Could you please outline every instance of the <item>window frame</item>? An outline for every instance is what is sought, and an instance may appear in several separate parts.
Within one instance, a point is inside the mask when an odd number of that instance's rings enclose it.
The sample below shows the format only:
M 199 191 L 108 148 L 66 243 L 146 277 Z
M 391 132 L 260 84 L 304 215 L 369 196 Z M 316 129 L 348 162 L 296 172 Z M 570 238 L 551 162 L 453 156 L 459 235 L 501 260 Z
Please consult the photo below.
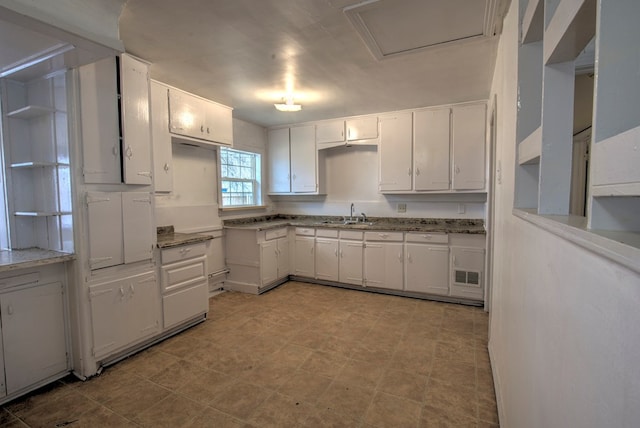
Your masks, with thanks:
M 262 161 L 263 155 L 257 151 L 243 150 L 231 147 L 221 147 L 218 151 L 218 175 L 219 205 L 221 210 L 233 210 L 258 208 L 263 207 L 262 200 Z M 251 155 L 252 159 L 252 165 L 250 168 L 253 174 L 252 178 L 229 177 L 223 175 L 223 151 L 235 152 L 246 155 Z M 242 183 L 252 183 L 253 192 L 223 192 L 223 182 Z M 225 195 L 236 193 L 238 197 L 248 193 L 252 194 L 252 203 L 248 204 L 237 204 L 225 205 Z M 247 168 L 246 166 L 238 165 L 232 165 L 242 168 Z M 227 161 L 226 165 L 230 165 Z

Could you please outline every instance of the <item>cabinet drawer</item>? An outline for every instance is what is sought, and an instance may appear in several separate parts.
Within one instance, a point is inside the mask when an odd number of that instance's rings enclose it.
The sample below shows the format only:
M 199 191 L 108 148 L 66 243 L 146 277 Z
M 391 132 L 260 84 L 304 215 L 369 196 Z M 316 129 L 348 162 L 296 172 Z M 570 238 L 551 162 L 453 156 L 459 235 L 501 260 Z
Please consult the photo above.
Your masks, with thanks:
M 403 237 L 403 232 L 391 232 L 379 231 L 373 232 L 365 232 L 365 240 L 370 241 L 388 241 L 399 242 L 403 241 L 404 235 Z
M 206 256 L 202 256 L 195 259 L 191 259 L 171 264 L 166 266 L 162 266 L 162 290 L 165 292 L 191 285 L 200 281 L 206 281 L 206 265 L 205 267 Z
M 362 240 L 363 236 L 363 232 L 359 231 L 355 231 L 341 230 L 340 233 L 340 237 L 341 239 L 345 239 Z
M 208 312 L 207 283 L 203 283 L 163 296 L 163 312 L 164 320 L 163 324 L 164 328 L 169 328 L 198 315 Z
M 201 256 L 206 254 L 206 242 L 201 243 L 188 245 L 184 245 L 172 248 L 162 250 L 161 255 L 162 264 L 166 264 L 187 259 L 196 257 Z
M 448 235 L 445 233 L 433 233 L 427 232 L 429 233 L 407 233 L 406 238 L 407 242 L 416 242 L 435 243 L 439 243 L 448 244 Z
M 287 235 L 287 228 L 279 228 L 281 229 L 269 230 L 265 231 L 265 240 L 270 240 L 288 236 Z
M 296 227 L 296 235 L 309 236 L 314 236 L 315 234 L 315 230 L 314 228 L 310 228 Z
M 338 238 L 338 230 L 332 229 L 317 229 L 316 232 L 316 237 L 333 238 Z

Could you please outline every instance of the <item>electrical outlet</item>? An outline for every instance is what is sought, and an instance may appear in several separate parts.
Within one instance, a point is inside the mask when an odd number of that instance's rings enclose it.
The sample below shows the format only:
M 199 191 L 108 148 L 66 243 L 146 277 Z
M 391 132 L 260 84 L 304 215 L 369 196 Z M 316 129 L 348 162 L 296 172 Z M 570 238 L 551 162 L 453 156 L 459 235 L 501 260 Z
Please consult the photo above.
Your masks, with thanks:
M 465 212 L 465 204 L 459 203 L 458 206 L 458 213 L 460 214 L 464 214 Z
M 400 213 L 406 213 L 407 207 L 406 203 L 398 203 L 397 206 L 397 212 Z

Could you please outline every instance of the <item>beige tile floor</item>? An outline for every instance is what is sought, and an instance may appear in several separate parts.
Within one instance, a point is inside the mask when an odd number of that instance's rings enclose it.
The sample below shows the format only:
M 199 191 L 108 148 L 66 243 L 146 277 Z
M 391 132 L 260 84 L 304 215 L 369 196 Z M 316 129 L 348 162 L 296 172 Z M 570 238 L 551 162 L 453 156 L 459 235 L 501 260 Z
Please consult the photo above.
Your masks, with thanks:
M 487 347 L 488 316 L 481 309 L 294 282 L 289 282 L 261 296 L 227 292 L 210 299 L 211 312 L 206 322 L 104 370 L 100 376 L 81 382 L 69 377 L 33 394 L 3 406 L 0 416 L 0 427 L 117 427 L 138 426 L 161 427 L 487 427 L 499 426 Z

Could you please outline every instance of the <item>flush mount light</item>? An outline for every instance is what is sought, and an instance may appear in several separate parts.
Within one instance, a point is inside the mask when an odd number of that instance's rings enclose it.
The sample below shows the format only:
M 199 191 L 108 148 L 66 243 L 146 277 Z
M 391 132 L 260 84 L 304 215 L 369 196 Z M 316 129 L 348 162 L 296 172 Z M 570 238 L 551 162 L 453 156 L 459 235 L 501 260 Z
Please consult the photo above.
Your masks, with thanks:
M 302 105 L 298 104 L 294 104 L 293 97 L 286 97 L 288 98 L 283 98 L 284 103 L 278 103 L 274 104 L 275 108 L 280 111 L 287 112 L 292 112 L 299 111 L 302 109 Z

